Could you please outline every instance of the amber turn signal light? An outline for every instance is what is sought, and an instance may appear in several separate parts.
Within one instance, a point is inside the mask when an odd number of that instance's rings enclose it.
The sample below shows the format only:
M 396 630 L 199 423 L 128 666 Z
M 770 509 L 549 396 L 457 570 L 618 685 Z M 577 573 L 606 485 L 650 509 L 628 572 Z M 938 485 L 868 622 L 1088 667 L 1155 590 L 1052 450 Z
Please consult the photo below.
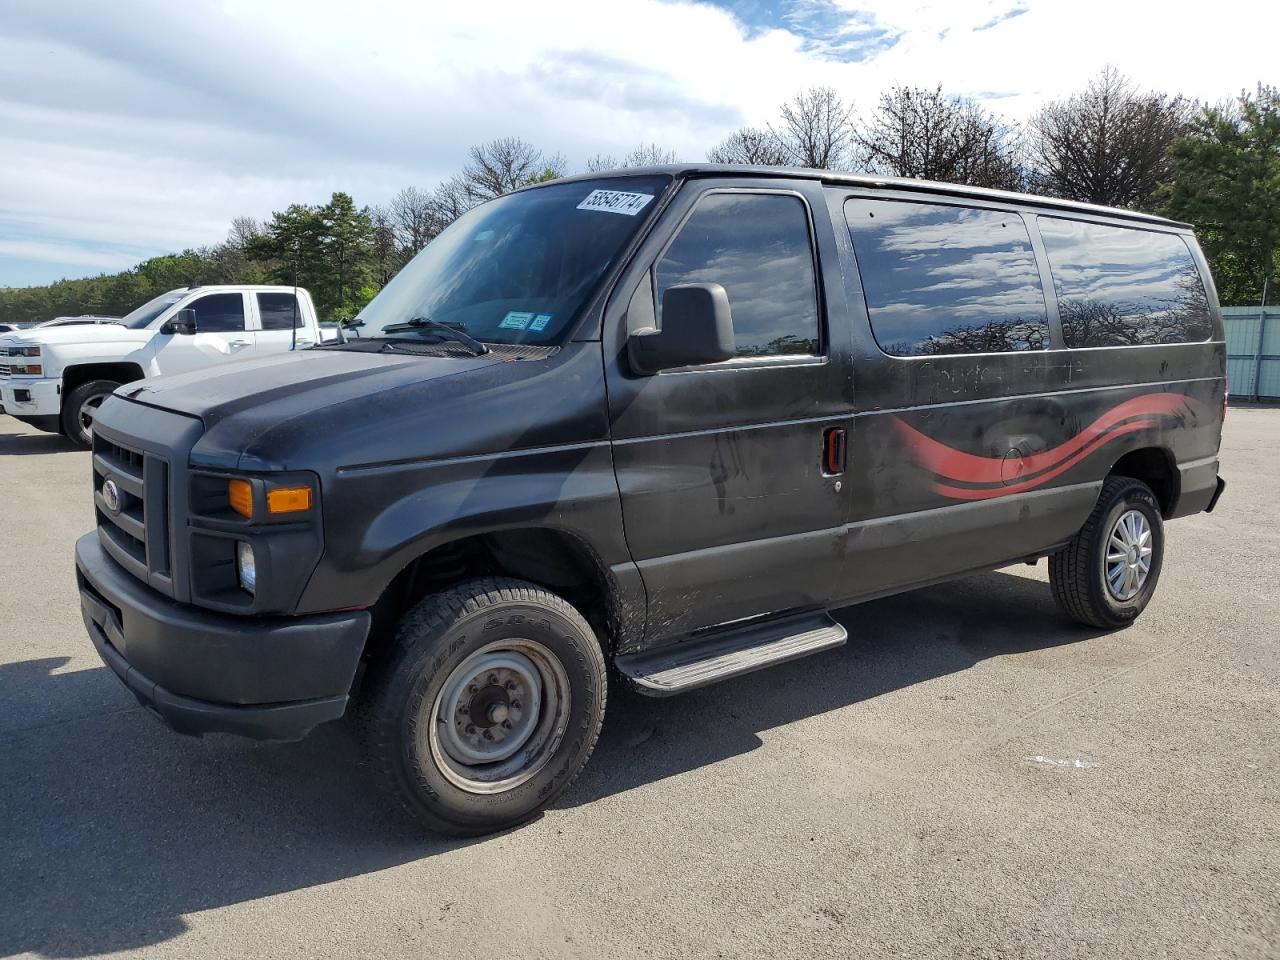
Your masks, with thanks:
M 253 519 L 253 500 L 252 485 L 246 480 L 232 479 L 228 483 L 228 501 L 233 510 L 248 519 Z
M 267 494 L 267 513 L 274 515 L 308 511 L 312 505 L 312 490 L 308 487 L 283 487 L 269 490 Z

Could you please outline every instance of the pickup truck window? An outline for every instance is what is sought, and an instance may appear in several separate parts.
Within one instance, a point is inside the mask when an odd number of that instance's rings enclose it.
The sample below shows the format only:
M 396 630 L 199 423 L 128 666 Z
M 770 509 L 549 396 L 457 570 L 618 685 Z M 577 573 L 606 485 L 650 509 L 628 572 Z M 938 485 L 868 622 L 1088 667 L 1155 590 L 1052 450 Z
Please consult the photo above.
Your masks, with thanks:
M 295 296 L 291 293 L 257 292 L 258 309 L 263 330 L 289 330 L 296 326 L 301 327 L 303 323 L 301 308 L 297 305 Z
M 362 338 L 380 335 L 385 327 L 421 318 L 455 326 L 479 340 L 494 343 L 552 345 L 560 341 L 601 280 L 659 204 L 657 199 L 672 181 L 668 176 L 634 176 L 553 184 L 503 196 L 470 210 L 430 243 L 361 312 L 355 333 Z
M 671 286 L 689 283 L 718 283 L 725 288 L 731 308 L 738 356 L 763 356 L 785 354 L 815 355 L 820 347 L 813 251 L 805 205 L 799 197 L 778 194 L 727 192 L 703 196 L 656 267 L 656 303 L 660 312 L 663 293 Z
M 143 304 L 126 315 L 120 322 L 125 326 L 132 329 L 141 329 L 146 327 L 168 308 L 181 299 L 187 292 L 185 288 L 181 288 L 164 293 Z
M 1050 340 L 1043 288 L 1026 225 L 1017 213 L 950 205 L 874 199 L 849 199 L 845 209 L 874 335 L 883 352 L 896 356 L 946 355 L 1048 349 Z
M 241 293 L 221 293 L 201 297 L 191 303 L 188 308 L 195 310 L 198 331 L 203 333 L 216 332 L 236 332 L 245 330 L 245 318 L 243 297 Z

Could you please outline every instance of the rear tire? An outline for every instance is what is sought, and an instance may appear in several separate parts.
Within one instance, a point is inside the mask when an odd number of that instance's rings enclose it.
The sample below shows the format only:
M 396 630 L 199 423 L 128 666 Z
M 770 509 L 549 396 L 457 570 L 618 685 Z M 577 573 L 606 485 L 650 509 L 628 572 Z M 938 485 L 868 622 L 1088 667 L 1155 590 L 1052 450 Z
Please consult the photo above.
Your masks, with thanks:
M 1155 592 L 1162 565 L 1164 538 L 1160 507 L 1150 488 L 1140 481 L 1125 477 L 1110 477 L 1105 481 L 1096 505 L 1085 524 L 1065 548 L 1049 558 L 1049 575 L 1054 598 L 1062 613 L 1086 625 L 1108 630 L 1128 626 L 1139 616 Z
M 89 449 L 92 445 L 92 423 L 99 406 L 121 383 L 108 380 L 92 380 L 78 386 L 64 397 L 61 414 L 61 421 L 63 432 L 70 440 L 82 448 Z
M 472 837 L 528 821 L 567 788 L 585 765 L 601 730 L 607 697 L 605 661 L 594 633 L 580 614 L 563 599 L 526 581 L 483 577 L 425 598 L 401 620 L 392 652 L 372 668 L 358 713 L 368 758 L 381 783 L 409 814 L 435 833 Z

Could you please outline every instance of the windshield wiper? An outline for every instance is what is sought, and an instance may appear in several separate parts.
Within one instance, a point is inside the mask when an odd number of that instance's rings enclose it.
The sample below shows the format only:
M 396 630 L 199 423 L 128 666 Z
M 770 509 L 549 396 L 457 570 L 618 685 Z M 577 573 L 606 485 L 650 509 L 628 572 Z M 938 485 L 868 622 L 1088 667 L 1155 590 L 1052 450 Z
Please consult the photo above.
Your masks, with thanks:
M 475 356 L 481 356 L 490 352 L 489 347 L 457 326 L 428 318 L 417 317 L 402 323 L 392 324 L 382 328 L 381 335 L 419 330 L 431 331 L 447 335 L 447 339 L 452 339 L 471 349 Z

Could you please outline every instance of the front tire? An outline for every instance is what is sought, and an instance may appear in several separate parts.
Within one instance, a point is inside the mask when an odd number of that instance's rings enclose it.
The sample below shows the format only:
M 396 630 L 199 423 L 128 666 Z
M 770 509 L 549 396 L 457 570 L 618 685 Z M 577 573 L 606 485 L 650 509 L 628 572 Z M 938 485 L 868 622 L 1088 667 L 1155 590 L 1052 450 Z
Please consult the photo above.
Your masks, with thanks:
M 372 669 L 360 717 L 370 764 L 382 783 L 410 814 L 434 832 L 469 837 L 509 827 L 530 819 L 568 787 L 586 763 L 602 726 L 607 694 L 604 658 L 594 634 L 582 616 L 562 598 L 530 583 L 511 579 L 486 578 L 468 581 L 423 600 L 401 620 L 391 655 Z
M 1082 623 L 1104 629 L 1115 629 L 1129 625 L 1142 613 L 1154 593 L 1162 567 L 1164 536 L 1160 507 L 1152 491 L 1141 481 L 1125 477 L 1109 477 L 1104 483 L 1097 504 L 1082 528 L 1064 549 L 1050 557 L 1049 573 L 1054 599 L 1064 614 Z
M 121 383 L 109 380 L 92 380 L 78 386 L 64 397 L 61 414 L 63 432 L 70 440 L 82 448 L 89 449 L 92 445 L 92 425 L 101 404 Z

